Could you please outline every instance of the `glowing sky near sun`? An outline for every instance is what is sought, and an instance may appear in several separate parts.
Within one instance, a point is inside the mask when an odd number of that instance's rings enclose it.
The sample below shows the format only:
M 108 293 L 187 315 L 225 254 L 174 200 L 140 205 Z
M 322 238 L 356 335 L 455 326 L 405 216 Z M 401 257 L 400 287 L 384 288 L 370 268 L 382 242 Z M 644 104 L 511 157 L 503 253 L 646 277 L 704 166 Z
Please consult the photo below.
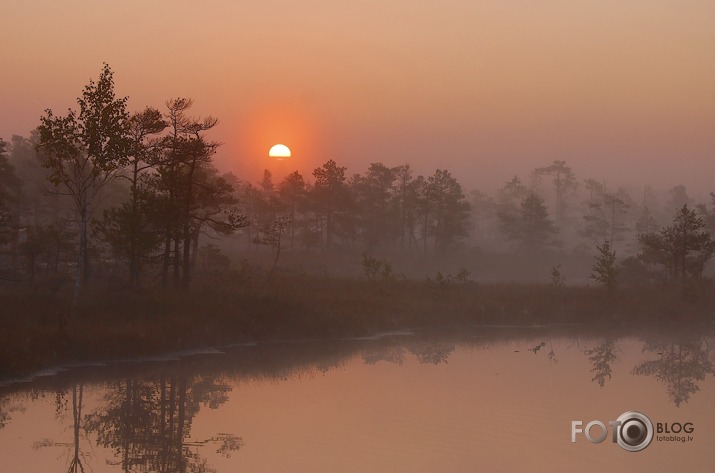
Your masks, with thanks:
M 712 188 L 715 164 L 715 3 L 710 0 L 635 0 L 467 1 L 439 2 L 435 0 L 343 2 L 324 0 L 173 2 L 19 1 L 3 2 L 0 47 L 0 136 L 8 140 L 12 134 L 28 134 L 46 107 L 61 112 L 72 105 L 89 78 L 97 78 L 103 61 L 113 66 L 118 94 L 129 96 L 133 111 L 149 104 L 160 108 L 168 97 L 189 96 L 195 100 L 194 113 L 218 116 L 221 122 L 211 135 L 223 143 L 218 159 L 222 166 L 250 176 L 258 176 L 269 148 L 276 143 L 286 143 L 305 174 L 331 157 L 358 173 L 377 160 L 392 165 L 409 162 L 422 173 L 446 167 L 467 182 L 489 186 L 557 159 L 566 159 L 579 175 L 666 185 L 681 182 Z

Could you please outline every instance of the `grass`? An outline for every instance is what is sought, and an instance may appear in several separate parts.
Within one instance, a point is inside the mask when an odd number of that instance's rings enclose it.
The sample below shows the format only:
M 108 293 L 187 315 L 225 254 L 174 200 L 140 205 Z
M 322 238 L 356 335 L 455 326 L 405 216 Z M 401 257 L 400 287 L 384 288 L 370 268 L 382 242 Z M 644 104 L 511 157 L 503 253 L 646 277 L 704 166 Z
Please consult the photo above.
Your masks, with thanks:
M 20 375 L 42 367 L 65 362 L 147 355 L 196 347 L 257 340 L 331 338 L 366 335 L 383 331 L 408 328 L 450 328 L 478 324 L 582 324 L 643 326 L 669 324 L 710 324 L 715 307 L 712 300 L 713 287 L 709 283 L 687 293 L 683 288 L 632 288 L 612 293 L 593 287 L 552 287 L 548 285 L 508 283 L 485 284 L 407 280 L 368 281 L 355 279 L 283 274 L 272 278 L 235 272 L 231 275 L 197 280 L 190 291 L 165 291 L 156 289 L 135 291 L 98 287 L 88 287 L 79 306 L 72 307 L 69 294 L 61 291 L 53 293 L 42 287 L 11 287 L 0 289 L 0 378 Z

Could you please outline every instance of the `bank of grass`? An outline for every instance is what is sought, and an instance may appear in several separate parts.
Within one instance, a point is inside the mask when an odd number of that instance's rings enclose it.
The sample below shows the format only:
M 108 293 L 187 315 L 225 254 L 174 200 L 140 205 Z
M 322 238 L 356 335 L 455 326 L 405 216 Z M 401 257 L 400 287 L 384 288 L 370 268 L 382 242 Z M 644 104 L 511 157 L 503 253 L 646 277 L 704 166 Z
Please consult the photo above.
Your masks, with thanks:
M 7 287 L 0 290 L 0 378 L 20 375 L 45 366 L 74 361 L 141 356 L 191 348 L 257 340 L 296 339 L 322 339 L 361 336 L 384 331 L 414 328 L 452 328 L 470 325 L 596 324 L 615 325 L 709 324 L 713 317 L 712 285 L 706 284 L 693 288 L 632 288 L 611 293 L 596 287 L 554 287 L 547 285 L 506 283 L 490 284 L 404 280 L 369 281 L 301 275 L 247 276 L 235 275 L 198 280 L 189 291 L 149 289 L 137 291 L 118 288 L 88 287 L 79 305 L 72 307 L 69 291 L 52 292 L 42 287 Z

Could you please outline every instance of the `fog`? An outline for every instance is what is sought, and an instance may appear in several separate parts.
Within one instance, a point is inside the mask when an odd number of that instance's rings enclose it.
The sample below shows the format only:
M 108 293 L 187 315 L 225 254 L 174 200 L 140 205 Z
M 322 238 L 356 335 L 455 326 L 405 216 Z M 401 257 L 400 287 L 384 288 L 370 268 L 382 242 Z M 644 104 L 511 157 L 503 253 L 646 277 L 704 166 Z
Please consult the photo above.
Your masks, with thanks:
M 150 280 L 159 271 L 163 284 L 182 271 L 230 271 L 248 263 L 264 271 L 293 271 L 366 278 L 365 258 L 388 264 L 391 278 L 429 279 L 440 273 L 450 277 L 465 269 L 474 281 L 547 281 L 557 266 L 570 283 L 588 284 L 598 246 L 608 242 L 620 262 L 640 260 L 642 275 L 657 271 L 657 262 L 646 262 L 643 236 L 665 230 L 685 205 L 706 231 L 715 229 L 715 209 L 709 189 L 692 188 L 674 180 L 661 187 L 582 173 L 568 160 L 545 161 L 536 167 L 511 168 L 513 175 L 490 169 L 498 178 L 483 187 L 469 187 L 469 177 L 449 168 L 449 160 L 440 161 L 435 170 L 421 174 L 419 164 L 393 160 L 375 161 L 361 170 L 330 159 L 306 174 L 294 169 L 294 157 L 282 160 L 270 158 L 260 178 L 223 172 L 216 164 L 223 144 L 210 139 L 216 125 L 189 115 L 194 104 L 187 102 L 183 120 L 195 120 L 207 129 L 193 139 L 203 147 L 198 165 L 185 160 L 167 164 L 176 151 L 171 143 L 171 107 L 135 114 L 133 124 L 152 111 L 158 127 L 135 142 L 156 156 L 136 154 L 128 161 L 118 162 L 101 186 L 85 189 L 87 238 L 93 253 L 84 264 L 104 267 L 101 272 L 135 283 L 140 266 Z M 4 153 L 4 269 L 9 279 L 35 281 L 76 260 L 78 242 L 76 192 L 71 176 L 58 180 L 48 146 L 39 130 L 29 137 L 13 136 Z M 185 184 L 164 182 L 174 165 L 197 175 Z M 178 246 L 162 248 L 161 235 L 174 235 Z M 191 202 L 173 201 L 172 192 L 190 192 Z M 123 220 L 131 217 L 138 221 L 136 229 Z M 166 185 L 182 186 L 172 191 Z

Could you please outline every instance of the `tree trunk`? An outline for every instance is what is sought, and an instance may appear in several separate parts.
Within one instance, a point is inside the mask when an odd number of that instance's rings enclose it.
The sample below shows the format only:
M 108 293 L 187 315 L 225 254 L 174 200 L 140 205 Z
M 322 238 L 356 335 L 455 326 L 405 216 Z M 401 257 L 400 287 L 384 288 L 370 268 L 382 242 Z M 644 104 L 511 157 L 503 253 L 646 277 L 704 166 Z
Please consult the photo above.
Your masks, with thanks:
M 178 235 L 174 239 L 173 262 L 173 285 L 174 289 L 179 287 L 181 266 L 180 249 L 180 239 Z
M 190 280 L 191 274 L 191 253 L 192 241 L 190 227 L 188 221 L 184 223 L 183 240 L 183 257 L 182 270 L 183 268 L 182 277 L 182 287 L 185 289 L 189 287 Z
M 81 290 L 86 278 L 87 260 L 87 215 L 88 211 L 86 202 L 80 207 L 80 214 L 79 245 L 77 259 L 77 263 L 75 283 L 73 297 L 73 303 L 76 304 L 79 300 Z
M 193 232 L 192 243 L 191 261 L 190 263 L 192 274 L 194 273 L 196 268 L 198 256 L 199 243 L 200 231 L 200 227 Z
M 164 249 L 162 267 L 161 279 L 162 283 L 162 287 L 166 288 L 168 284 L 168 277 L 170 261 L 171 243 L 171 238 L 169 230 L 167 228 L 164 245 Z
M 138 172 L 138 160 L 135 159 L 133 163 L 131 194 L 132 203 L 131 212 L 131 228 L 130 237 L 129 260 L 129 281 L 130 287 L 138 287 L 138 242 L 140 226 L 140 220 L 138 204 L 137 186 Z
M 330 249 L 332 245 L 333 219 L 332 212 L 332 208 L 329 203 L 326 215 L 326 248 Z

